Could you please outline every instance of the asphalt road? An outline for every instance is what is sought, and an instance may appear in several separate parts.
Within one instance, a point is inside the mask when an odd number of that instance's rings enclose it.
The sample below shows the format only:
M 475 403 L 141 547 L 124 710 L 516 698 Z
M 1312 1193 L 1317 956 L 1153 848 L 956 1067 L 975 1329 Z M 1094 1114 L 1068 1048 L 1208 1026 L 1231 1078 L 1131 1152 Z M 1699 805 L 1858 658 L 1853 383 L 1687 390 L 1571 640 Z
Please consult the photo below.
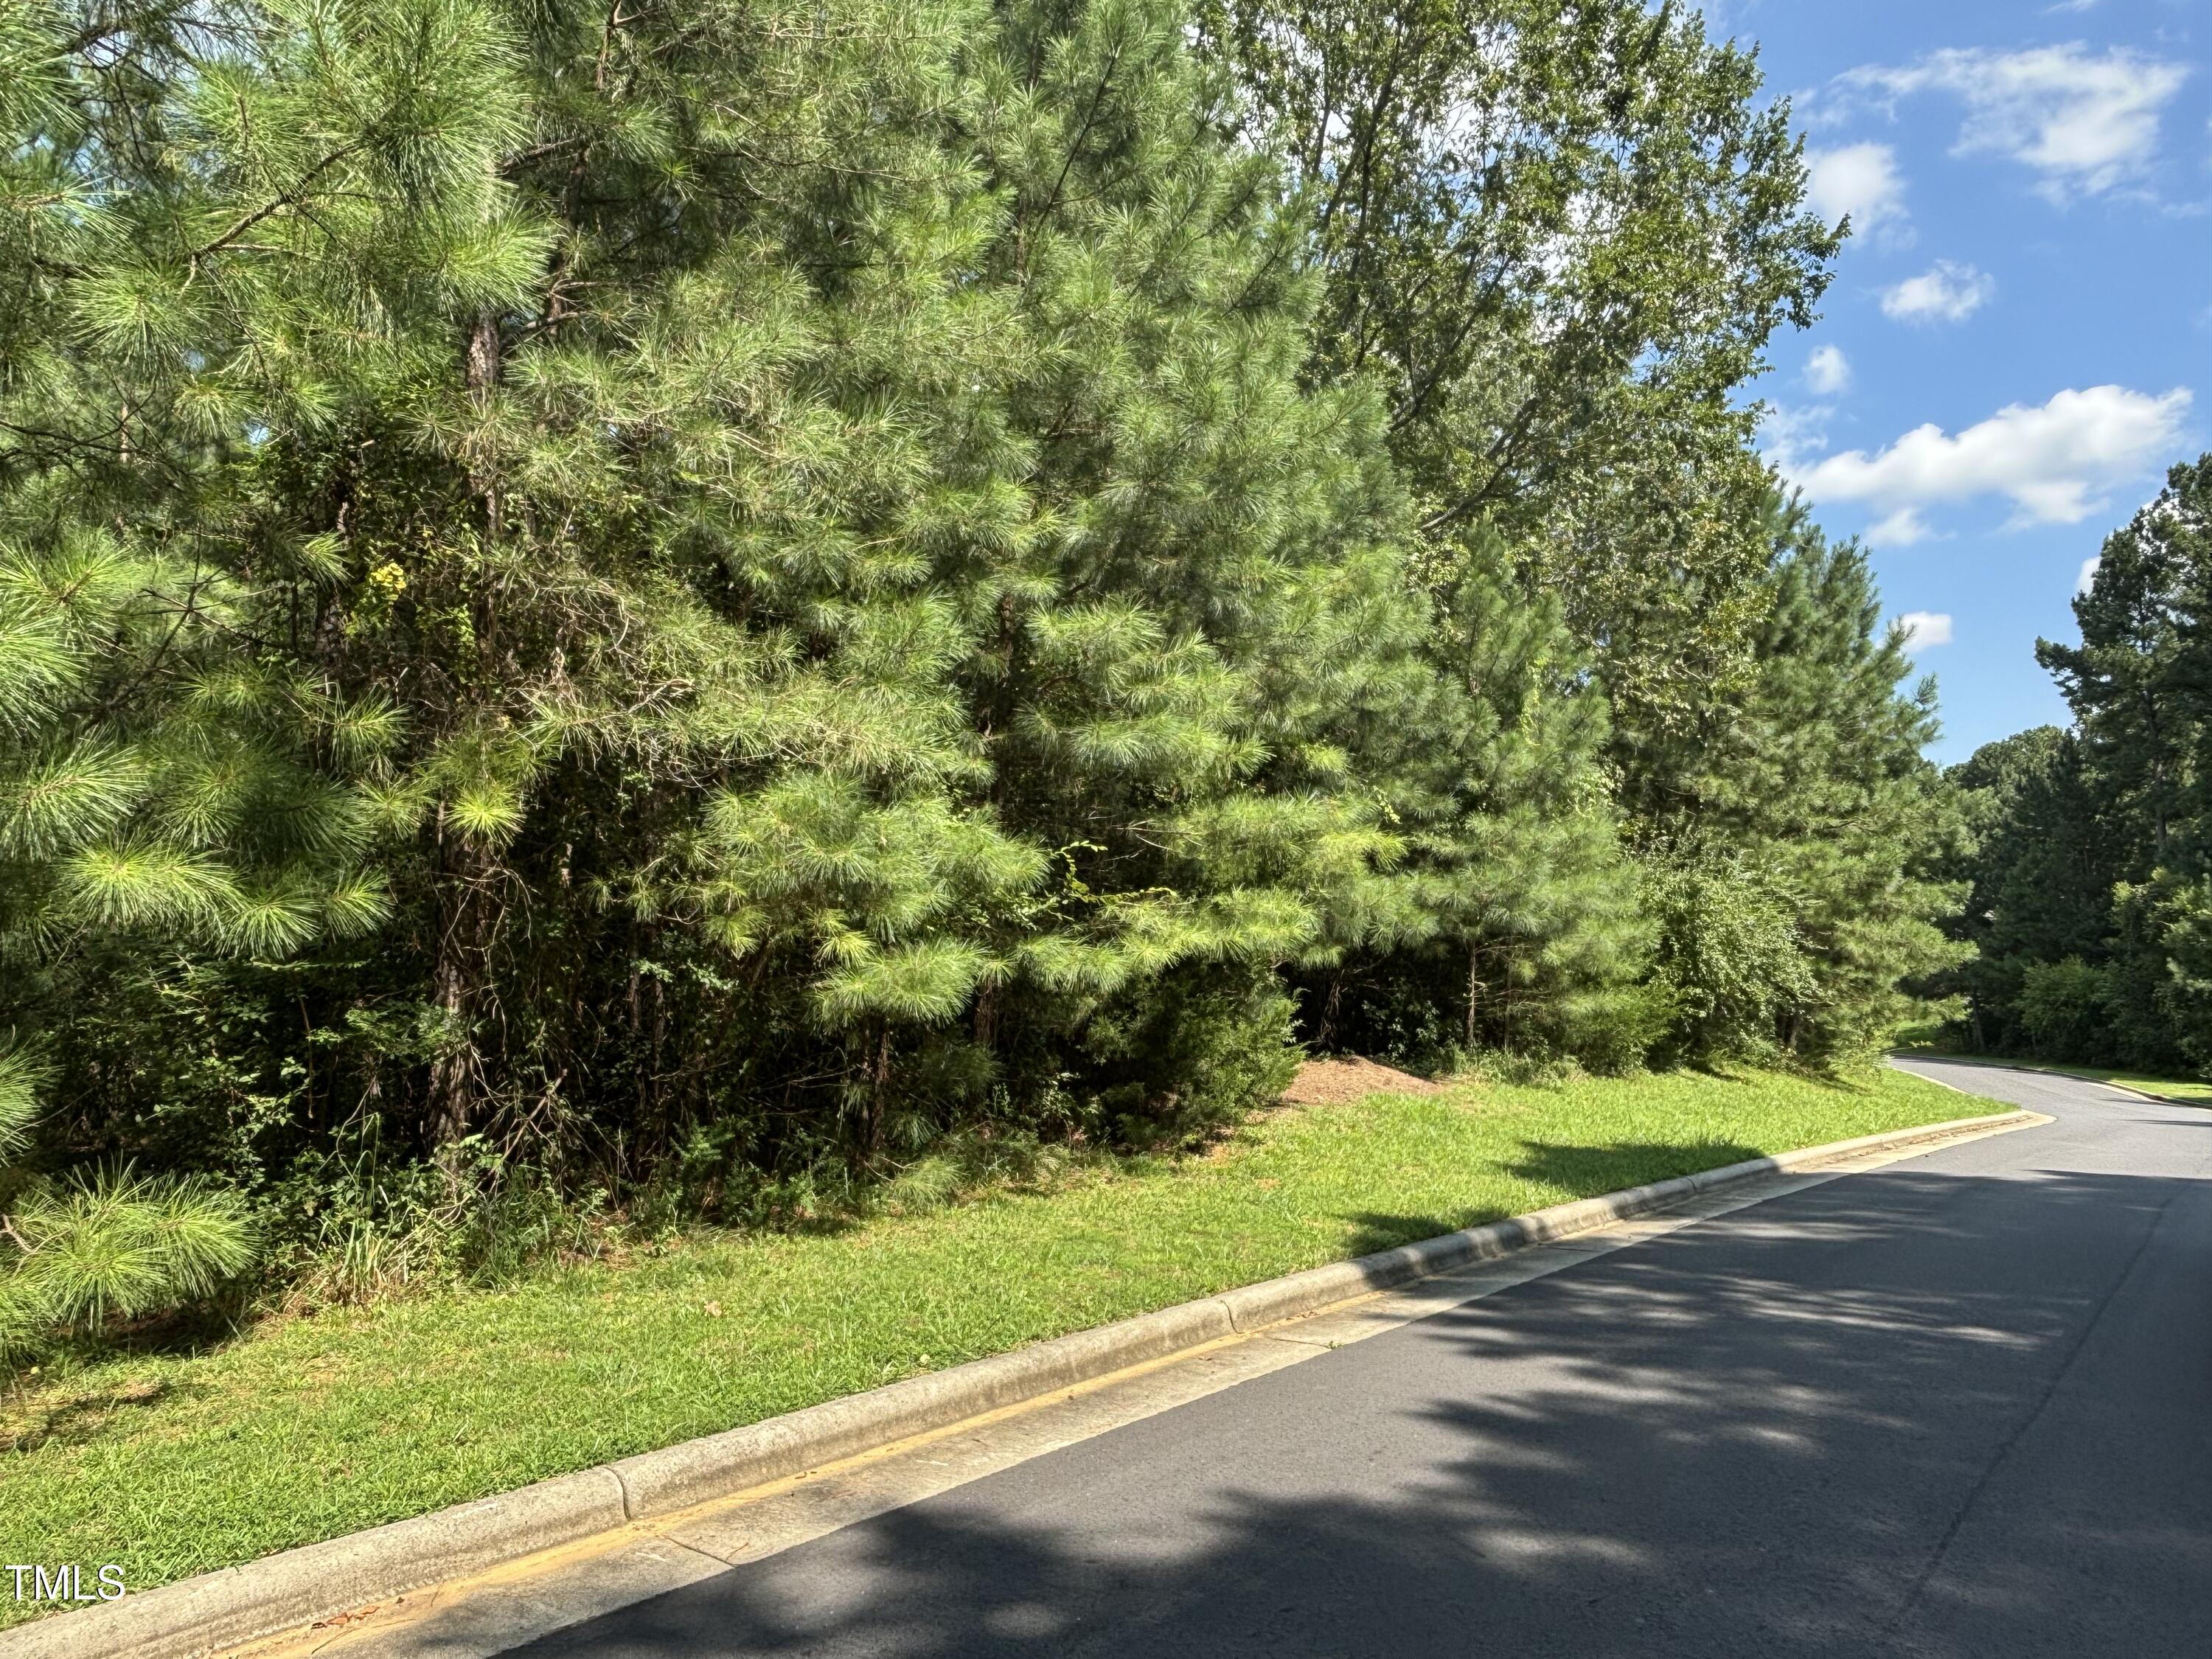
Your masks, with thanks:
M 2085 1083 L 1951 1064 L 1912 1068 L 2059 1120 L 1833 1181 L 1666 1235 L 1246 1383 L 509 1651 L 641 1659 L 680 1655 L 937 1656 L 2212 1656 L 2212 1110 L 2148 1103 Z

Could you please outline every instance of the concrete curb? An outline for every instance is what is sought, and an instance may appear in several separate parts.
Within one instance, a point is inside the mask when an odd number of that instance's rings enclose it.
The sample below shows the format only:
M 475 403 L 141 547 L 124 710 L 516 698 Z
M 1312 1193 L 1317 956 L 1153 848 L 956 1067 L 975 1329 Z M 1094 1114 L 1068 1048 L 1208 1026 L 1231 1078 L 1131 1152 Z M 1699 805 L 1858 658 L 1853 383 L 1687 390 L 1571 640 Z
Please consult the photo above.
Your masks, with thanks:
M 261 1559 L 0 1632 L 0 1659 L 194 1659 L 386 1598 L 726 1496 L 1138 1365 L 1464 1265 L 1595 1230 L 1714 1189 L 1875 1152 L 2050 1121 L 2039 1113 L 2018 1110 L 1871 1135 L 1755 1159 L 1547 1209 L 1208 1297 L 472 1502 Z

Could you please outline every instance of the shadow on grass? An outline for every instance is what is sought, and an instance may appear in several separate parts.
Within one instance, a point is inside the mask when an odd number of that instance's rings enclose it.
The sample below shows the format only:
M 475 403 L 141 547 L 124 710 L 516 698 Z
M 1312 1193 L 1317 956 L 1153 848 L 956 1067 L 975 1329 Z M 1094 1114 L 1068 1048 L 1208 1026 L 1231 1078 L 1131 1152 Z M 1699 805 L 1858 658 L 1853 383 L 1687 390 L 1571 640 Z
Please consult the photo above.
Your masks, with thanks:
M 96 1438 L 121 1416 L 167 1403 L 178 1393 L 173 1382 L 162 1381 L 86 1389 L 46 1402 L 18 1401 L 0 1395 L 0 1454 L 32 1451 L 50 1443 L 82 1444 Z
M 1355 1212 L 1341 1217 L 1353 1228 L 1346 1239 L 1346 1254 L 1356 1257 L 1390 1249 L 1460 1230 L 1479 1226 L 1504 1218 L 1510 1212 L 1494 1206 L 1420 1215 L 1401 1215 L 1374 1212 Z
M 1719 1061 L 1687 1062 L 1678 1069 L 1713 1082 L 1741 1085 L 1756 1083 L 1765 1078 L 1782 1076 L 1796 1082 L 1844 1094 L 1863 1095 L 1870 1092 L 1879 1066 L 1867 1072 L 1792 1064 L 1764 1073 L 1753 1068 L 1732 1069 L 1729 1063 Z
M 1595 1196 L 1762 1157 L 1760 1150 L 1729 1142 L 1622 1142 L 1600 1146 L 1522 1141 L 1522 1157 L 1503 1167 L 1513 1176 L 1561 1191 L 1567 1199 Z M 1358 1211 L 1340 1217 L 1353 1228 L 1346 1240 L 1348 1255 L 1364 1255 L 1506 1218 L 1512 1212 L 1495 1206 L 1411 1215 Z
M 1664 1142 L 1617 1141 L 1606 1146 L 1570 1145 L 1522 1141 L 1522 1157 L 1504 1167 L 1516 1176 L 1581 1196 L 1595 1196 L 1763 1157 L 1760 1149 L 1728 1141 Z

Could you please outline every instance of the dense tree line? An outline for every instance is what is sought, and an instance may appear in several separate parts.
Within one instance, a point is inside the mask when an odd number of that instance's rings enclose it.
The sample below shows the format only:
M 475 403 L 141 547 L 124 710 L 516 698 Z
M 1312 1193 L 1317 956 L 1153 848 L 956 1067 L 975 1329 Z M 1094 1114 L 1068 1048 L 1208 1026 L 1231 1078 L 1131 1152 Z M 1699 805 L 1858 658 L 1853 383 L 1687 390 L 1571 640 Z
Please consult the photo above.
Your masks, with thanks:
M 1960 866 L 1972 885 L 1961 929 L 1976 951 L 1954 981 L 1968 1000 L 1960 1032 L 1978 1048 L 2061 1060 L 2201 1073 L 2212 1064 L 2212 453 L 2173 469 L 2158 498 L 2105 540 L 2091 581 L 2074 604 L 2081 643 L 2038 642 L 2038 658 L 2055 676 L 2075 717 L 2070 728 L 2039 727 L 1985 746 L 1952 774 L 1978 822 L 1978 851 Z
M 5 0 L 0 54 L 0 1146 L 20 1325 L 137 1309 L 53 1266 L 132 1227 L 147 1282 L 212 1283 L 242 1204 L 287 1237 L 348 1202 L 369 1216 L 426 1168 L 453 1183 L 677 1182 L 696 1197 L 799 1170 L 881 1170 L 950 1131 L 1158 1145 L 1272 1098 L 1306 1043 L 1446 1064 L 1493 1047 L 1615 1066 L 1756 1052 L 1827 1064 L 1880 1040 L 1909 977 L 1948 967 L 1960 809 L 1918 752 L 1933 718 L 1853 549 L 1828 547 L 1756 459 L 1748 389 L 1773 330 L 1811 319 L 1842 232 L 1803 210 L 1803 162 L 1748 53 L 1641 2 L 1182 6 L 1174 0 L 701 0 L 678 7 L 435 0 L 319 4 Z

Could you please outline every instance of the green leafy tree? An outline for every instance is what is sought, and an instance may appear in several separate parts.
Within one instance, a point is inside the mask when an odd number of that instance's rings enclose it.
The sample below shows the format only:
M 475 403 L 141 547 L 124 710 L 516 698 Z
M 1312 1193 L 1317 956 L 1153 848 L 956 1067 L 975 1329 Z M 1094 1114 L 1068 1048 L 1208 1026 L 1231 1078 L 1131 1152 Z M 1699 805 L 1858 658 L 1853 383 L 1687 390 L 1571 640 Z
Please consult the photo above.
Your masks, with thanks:
M 1972 886 L 1956 931 L 1975 953 L 1943 980 L 1966 996 L 1966 1034 L 1975 1048 L 2001 1052 L 2024 1047 L 2031 1040 L 2018 1015 L 2026 969 L 2032 964 L 2069 960 L 2100 967 L 2112 957 L 2113 889 L 2120 876 L 2117 846 L 2100 833 L 2094 795 L 2083 769 L 2081 744 L 2074 733 L 2045 726 L 1985 744 L 1948 775 L 1966 804 L 1975 835 L 1971 851 L 1956 867 Z
M 2112 998 L 2107 974 L 2071 955 L 2054 962 L 2032 961 L 2024 965 L 2017 1002 L 2018 1024 L 2030 1052 L 2039 1057 L 2063 1060 L 2093 1060 L 2110 1049 L 2102 1030 L 2110 1018 Z
M 1283 141 L 1316 218 L 1316 264 L 1324 283 L 1310 371 L 1318 378 L 1372 375 L 1388 396 L 1392 451 L 1424 500 L 1425 526 L 1435 535 L 1486 520 L 1500 532 L 1524 584 L 1553 592 L 1600 668 L 1625 731 L 1681 717 L 1712 684 L 1742 673 L 1761 595 L 1763 468 L 1750 451 L 1753 410 L 1740 399 L 1774 327 L 1809 324 L 1842 234 L 1802 211 L 1804 169 L 1784 100 L 1757 107 L 1760 76 L 1752 52 L 1709 40 L 1698 14 L 1627 0 L 1443 2 L 1440 0 L 1212 0 L 1201 12 L 1205 37 L 1250 90 L 1255 127 Z

